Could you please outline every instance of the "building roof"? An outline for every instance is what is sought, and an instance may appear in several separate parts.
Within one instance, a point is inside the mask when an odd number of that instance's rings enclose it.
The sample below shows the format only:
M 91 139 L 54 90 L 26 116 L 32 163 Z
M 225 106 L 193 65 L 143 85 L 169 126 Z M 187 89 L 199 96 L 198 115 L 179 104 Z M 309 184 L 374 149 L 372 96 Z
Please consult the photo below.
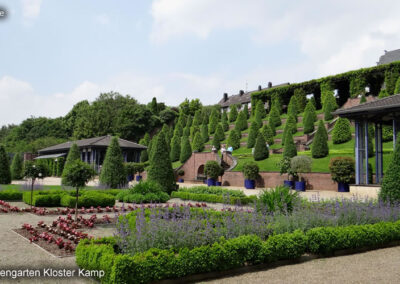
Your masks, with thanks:
M 393 120 L 393 118 L 400 116 L 400 94 L 395 95 L 357 105 L 347 109 L 341 109 L 334 112 L 334 114 L 351 119 L 364 119 L 369 121 L 378 122 L 389 122 Z
M 251 101 L 251 97 L 252 93 L 260 91 L 278 87 L 283 86 L 289 85 L 289 83 L 283 83 L 281 84 L 272 86 L 272 87 L 263 88 L 256 90 L 240 93 L 236 95 L 229 96 L 225 102 L 225 99 L 223 98 L 217 103 L 223 107 L 227 107 L 234 104 L 239 104 L 250 103 Z
M 108 135 L 104 136 L 79 140 L 77 141 L 70 141 L 56 145 L 45 148 L 38 151 L 40 155 L 41 154 L 53 152 L 69 150 L 73 143 L 77 144 L 79 148 L 91 147 L 95 146 L 96 147 L 108 147 L 111 142 L 112 136 Z M 147 147 L 130 141 L 118 138 L 120 148 L 137 149 L 146 149 Z
M 400 49 L 396 49 L 398 50 L 386 51 L 385 50 L 385 54 L 380 57 L 379 60 L 378 65 L 387 64 L 396 61 L 400 61 Z

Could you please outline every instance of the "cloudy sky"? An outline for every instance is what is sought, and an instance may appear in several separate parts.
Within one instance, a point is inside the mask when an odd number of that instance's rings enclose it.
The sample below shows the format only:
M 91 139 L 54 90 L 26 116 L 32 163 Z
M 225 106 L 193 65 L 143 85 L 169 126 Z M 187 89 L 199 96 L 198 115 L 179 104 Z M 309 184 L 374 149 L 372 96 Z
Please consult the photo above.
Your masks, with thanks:
M 0 19 L 0 125 L 20 122 L 31 115 L 54 117 L 65 115 L 76 102 L 84 99 L 93 100 L 101 92 L 115 91 L 133 96 L 141 103 L 147 103 L 154 96 L 170 105 L 177 105 L 185 98 L 200 98 L 203 104 L 215 104 L 224 92 L 235 93 L 242 89 L 252 90 L 270 81 L 276 84 L 284 82 L 298 82 L 362 67 L 374 66 L 384 50 L 400 49 L 400 1 L 370 0 L 301 0 L 297 1 L 237 0 L 162 0 L 143 1 L 123 0 L 116 1 L 96 0 L 0 0 L 0 6 L 6 10 L 7 16 Z

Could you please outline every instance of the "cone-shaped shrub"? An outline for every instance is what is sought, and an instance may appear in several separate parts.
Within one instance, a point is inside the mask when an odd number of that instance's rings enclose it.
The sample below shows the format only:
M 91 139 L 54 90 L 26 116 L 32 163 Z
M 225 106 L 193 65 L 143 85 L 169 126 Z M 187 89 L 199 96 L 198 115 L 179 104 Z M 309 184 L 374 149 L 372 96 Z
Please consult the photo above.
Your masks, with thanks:
M 220 142 L 224 140 L 225 140 L 225 134 L 222 128 L 222 125 L 220 124 L 219 123 L 214 134 L 214 139 L 217 139 L 218 142 Z
M 267 124 L 261 128 L 261 132 L 263 135 L 265 140 L 269 145 L 273 145 L 274 143 L 274 136 L 272 131 L 269 125 Z
M 316 113 L 315 108 L 311 100 L 307 103 L 307 104 L 306 108 L 305 108 L 303 120 L 304 130 L 305 135 L 314 131 L 314 123 L 316 120 Z
M 352 138 L 350 121 L 346 118 L 342 118 L 340 117 L 336 122 L 334 128 L 332 132 L 332 138 L 333 144 L 339 144 L 344 143 L 351 140 Z
M 293 158 L 291 157 L 297 156 L 297 150 L 294 142 L 292 133 L 289 131 L 285 136 L 284 146 L 283 157 L 286 158 Z
M 189 127 L 190 128 L 192 126 L 193 118 L 190 114 L 187 118 L 186 124 L 185 127 Z
M 263 160 L 269 157 L 269 151 L 266 146 L 266 143 L 264 137 L 261 133 L 257 132 L 259 133 L 257 136 L 256 142 L 254 148 L 254 152 L 253 156 L 255 161 L 258 161 Z
M 111 188 L 119 188 L 125 185 L 127 181 L 127 177 L 125 171 L 124 162 L 121 149 L 119 145 L 118 139 L 117 137 L 113 137 L 110 144 L 107 149 L 106 155 L 103 163 L 99 179 L 101 184 L 109 186 Z M 166 149 L 167 153 L 168 155 L 168 151 Z
M 259 131 L 259 127 L 257 122 L 255 121 L 254 120 L 251 124 L 248 139 L 247 144 L 247 148 L 253 148 L 256 142 L 257 136 Z
M 248 105 L 246 104 L 245 103 L 243 111 L 246 117 L 247 120 L 249 117 Z
M 200 126 L 202 123 L 202 119 L 201 110 L 197 110 L 194 115 L 193 122 L 192 121 L 192 126 Z
M 281 120 L 279 112 L 275 106 L 273 106 L 270 112 L 269 117 L 268 123 L 273 126 L 276 127 L 281 125 Z
M 230 109 L 229 116 L 229 120 L 231 123 L 236 121 L 238 114 L 237 107 L 234 105 L 232 105 Z
M 196 133 L 200 132 L 200 130 L 199 126 L 193 126 L 191 127 L 190 136 L 191 140 L 193 141 L 194 138 Z
M 289 116 L 293 116 L 295 120 L 296 123 L 297 121 L 297 116 L 299 112 L 298 109 L 297 101 L 295 96 L 292 96 L 289 103 L 287 113 Z
M 324 102 L 323 103 L 323 107 L 324 117 L 325 121 L 328 121 L 334 118 L 332 112 L 336 110 L 338 106 L 335 98 L 333 92 L 328 92 L 325 96 Z
M 64 166 L 62 177 L 62 185 L 66 185 L 64 175 L 64 171 L 68 168 L 70 164 L 76 160 L 81 159 L 81 157 L 79 149 L 76 143 L 73 143 L 73 144 L 70 149 Z
M 297 131 L 297 124 L 296 124 L 294 116 L 291 114 L 288 118 L 285 125 L 282 137 L 282 146 L 283 144 L 284 146 L 285 140 L 287 133 L 295 134 Z
M 208 125 L 206 124 L 202 124 L 201 129 L 202 139 L 203 137 L 203 143 L 204 143 L 208 142 L 209 138 L 208 131 Z
M 271 109 L 271 111 L 274 106 L 277 110 L 279 114 L 279 116 L 282 112 L 282 105 L 280 99 L 276 98 L 272 100 Z
M 21 154 L 20 153 L 16 153 L 13 158 L 11 165 L 11 174 L 12 180 L 19 180 L 23 178 L 23 159 Z
M 183 136 L 181 142 L 181 150 L 180 157 L 179 159 L 181 163 L 183 163 L 187 161 L 190 157 L 192 154 L 192 149 L 190 143 L 190 142 L 187 136 Z
M 178 161 L 180 157 L 181 147 L 180 143 L 181 139 L 179 136 L 174 136 L 171 141 L 171 147 L 170 158 L 172 162 L 174 162 Z
M 218 150 L 221 148 L 220 141 L 217 137 L 213 137 L 212 142 L 212 146 L 213 146 Z
M 235 129 L 242 131 L 248 128 L 247 119 L 245 114 L 242 110 L 239 114 L 235 123 Z
M 148 161 L 148 149 L 143 150 L 141 151 L 140 160 L 142 163 Z
M 224 111 L 222 115 L 221 121 L 222 127 L 224 131 L 225 132 L 229 130 L 229 125 L 228 120 L 227 113 Z
M 240 147 L 240 139 L 241 139 L 240 135 L 237 130 L 233 130 L 235 129 L 231 130 L 228 139 L 228 145 L 232 146 L 233 149 L 239 149 Z
M 297 109 L 298 113 L 300 113 L 304 111 L 306 106 L 307 102 L 306 92 L 301 88 L 299 88 L 294 90 L 294 95 L 293 95 L 296 99 L 297 105 Z
M 265 118 L 266 114 L 264 106 L 264 103 L 263 102 L 259 100 L 256 105 L 255 114 L 256 118 L 258 116 L 261 120 Z
M 324 124 L 322 120 L 319 121 L 319 122 L 317 131 L 314 137 L 314 139 L 312 143 L 312 149 L 311 147 L 312 153 L 312 157 L 315 158 L 321 158 L 325 157 L 329 155 L 329 150 L 327 138 L 328 138 L 327 132 L 325 128 Z
M 209 126 L 209 134 L 214 134 L 215 131 L 219 121 L 218 120 L 218 114 L 216 110 L 213 110 L 210 117 Z
M 190 127 L 188 127 L 186 126 L 183 130 L 183 136 L 185 136 L 189 137 L 190 135 Z
M 379 194 L 379 198 L 385 202 L 396 203 L 400 203 L 400 144 L 400 139 L 397 139 L 397 143 L 394 151 L 391 157 L 390 163 L 385 173 L 382 184 L 381 190 Z
M 202 152 L 204 148 L 203 139 L 203 138 L 200 132 L 197 132 L 194 137 L 193 142 L 193 148 L 192 146 L 193 151 L 195 151 Z
M 174 136 L 182 137 L 183 133 L 183 128 L 181 123 L 178 119 L 178 123 L 175 126 L 174 132 Z
M 167 147 L 164 135 L 160 133 L 157 138 L 153 147 L 153 154 L 150 160 L 150 165 L 148 171 L 148 180 L 156 182 L 161 185 L 165 192 L 170 193 L 175 189 L 175 178 L 174 173 L 172 168 L 172 164 L 167 151 Z
M 8 156 L 5 150 L 4 146 L 0 146 L 0 184 L 10 184 L 11 182 L 11 174 L 9 161 Z

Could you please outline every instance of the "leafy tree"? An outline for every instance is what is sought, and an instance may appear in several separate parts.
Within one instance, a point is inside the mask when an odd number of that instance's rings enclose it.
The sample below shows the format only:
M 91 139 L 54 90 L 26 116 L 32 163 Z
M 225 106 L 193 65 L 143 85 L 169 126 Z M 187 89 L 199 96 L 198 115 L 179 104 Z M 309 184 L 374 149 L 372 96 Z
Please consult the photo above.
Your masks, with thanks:
M 294 116 L 291 114 L 288 118 L 285 125 L 282 137 L 282 145 L 284 145 L 285 141 L 285 140 L 287 133 L 295 134 L 297 131 L 297 125 Z
M 241 111 L 238 116 L 235 125 L 235 129 L 239 129 L 237 130 L 242 131 L 246 129 L 247 129 L 248 126 L 246 116 L 244 112 L 242 111 Z
M 108 146 L 104 161 L 102 167 L 99 179 L 101 184 L 109 186 L 111 188 L 119 188 L 125 185 L 127 181 L 122 153 L 117 137 L 113 137 L 109 146 Z
M 271 110 L 275 107 L 278 112 L 279 115 L 281 115 L 282 111 L 282 106 L 281 102 L 279 98 L 276 98 L 272 100 L 271 106 Z
M 292 158 L 295 156 L 297 156 L 297 150 L 294 141 L 293 136 L 291 132 L 288 132 L 285 138 L 284 148 L 283 155 L 284 158 Z
M 204 148 L 203 137 L 202 137 L 200 132 L 197 132 L 194 137 L 193 142 L 193 148 L 192 146 L 193 151 L 195 151 L 202 152 Z
M 238 114 L 237 107 L 234 105 L 233 104 L 230 108 L 229 117 L 229 121 L 231 122 L 235 122 L 237 118 Z
M 251 124 L 248 139 L 247 144 L 247 148 L 253 148 L 254 146 L 255 145 L 259 130 L 258 123 L 254 121 Z
M 190 130 L 190 137 L 193 142 L 193 138 L 194 139 L 196 133 L 200 132 L 200 130 L 199 126 L 192 126 Z
M 281 121 L 280 114 L 276 106 L 274 106 L 276 105 L 272 106 L 269 116 L 269 118 L 268 123 L 272 126 L 270 127 L 274 127 L 274 128 L 281 125 Z
M 387 89 L 382 89 L 379 94 L 378 97 L 380 99 L 386 97 L 390 96 L 389 95 L 387 91 L 385 90 Z
M 155 98 L 154 96 L 150 104 L 150 110 L 154 115 L 158 115 L 159 112 L 158 107 L 156 96 Z
M 212 142 L 212 146 L 214 146 L 218 151 L 221 147 L 220 140 L 218 139 L 219 138 L 214 136 Z
M 178 120 L 177 124 L 175 126 L 174 131 L 174 135 L 180 137 L 182 137 L 183 133 L 183 129 L 181 121 Z
M 228 145 L 232 146 L 233 149 L 239 149 L 240 147 L 240 139 L 241 139 L 240 135 L 237 130 L 234 129 L 230 131 L 228 139 Z
M 86 183 L 94 177 L 96 173 L 95 172 L 90 165 L 86 163 L 79 160 L 74 160 L 70 165 L 67 170 L 65 174 L 65 179 L 66 183 L 76 189 L 75 212 L 75 222 L 77 222 L 78 212 L 78 208 L 79 190 L 84 187 L 85 187 Z
M 181 145 L 180 143 L 181 139 L 180 137 L 175 135 L 172 139 L 171 142 L 171 148 L 170 157 L 172 162 L 175 162 L 179 160 L 180 156 L 181 149 Z
M 297 116 L 299 112 L 298 109 L 297 100 L 295 96 L 292 96 L 289 103 L 288 108 L 287 114 L 290 116 L 291 115 L 295 118 L 295 122 L 297 122 Z
M 12 180 L 19 180 L 23 178 L 23 159 L 21 154 L 20 153 L 16 153 L 13 158 L 11 165 L 11 174 Z
M 192 153 L 192 149 L 190 143 L 190 142 L 187 136 L 183 136 L 181 142 L 181 148 L 180 159 L 179 159 L 181 163 L 183 163 L 185 162 L 191 157 Z
M 201 128 L 201 132 L 203 140 L 203 143 L 205 143 L 209 141 L 208 126 L 207 124 L 202 124 Z
M 211 179 L 217 180 L 216 179 L 223 174 L 223 168 L 219 165 L 217 161 L 214 161 L 210 160 L 206 162 L 204 169 L 204 173 Z
M 385 202 L 389 202 L 395 204 L 400 202 L 400 182 L 399 184 L 400 176 L 400 139 L 398 139 L 393 153 L 390 160 L 390 163 L 385 173 L 382 184 L 381 190 L 379 194 L 379 198 Z
M 183 130 L 183 136 L 187 136 L 188 138 L 190 135 L 190 127 L 186 126 Z
M 31 208 L 32 210 L 33 202 L 33 190 L 36 179 L 42 179 L 47 176 L 46 175 L 46 171 L 44 166 L 42 165 L 37 165 L 32 161 L 26 161 L 24 168 L 24 175 L 26 178 L 31 180 L 31 191 L 30 202 Z M 0 150 L 1 152 L 1 147 Z
M 0 184 L 10 184 L 11 182 L 11 174 L 9 160 L 8 156 L 5 150 L 4 146 L 1 145 L 0 148 Z
M 246 104 L 245 103 L 243 111 L 246 117 L 247 120 L 249 117 L 248 105 Z
M 209 125 L 209 134 L 213 134 L 215 131 L 218 124 L 218 114 L 216 110 L 213 110 L 211 114 Z
M 296 98 L 297 106 L 297 112 L 300 113 L 304 111 L 306 106 L 307 102 L 306 92 L 301 88 L 299 88 L 294 90 L 294 95 L 292 96 Z
M 228 120 L 227 113 L 224 111 L 222 115 L 221 123 L 223 128 L 224 132 L 229 130 L 229 125 Z
M 327 132 L 323 122 L 321 119 L 319 122 L 317 131 L 314 137 L 314 139 L 312 143 L 312 157 L 315 158 L 321 158 L 325 157 L 329 155 L 328 138 Z
M 156 182 L 162 186 L 164 191 L 166 191 L 169 195 L 175 188 L 175 178 L 174 173 L 172 168 L 172 164 L 168 154 L 167 149 L 166 141 L 164 136 L 161 132 L 158 136 L 154 146 L 154 152 L 150 160 L 150 165 L 148 169 L 148 180 Z
M 264 137 L 265 141 L 270 145 L 273 145 L 274 143 L 274 136 L 272 131 L 269 125 L 267 124 L 266 124 L 261 128 L 261 132 Z
M 364 95 L 365 93 L 365 87 L 367 86 L 367 82 L 365 76 L 360 74 L 359 75 L 353 76 L 350 81 L 350 88 L 349 86 L 350 96 L 351 98 L 355 98 L 359 95 L 361 94 Z
M 159 116 L 160 122 L 164 124 L 169 124 L 173 122 L 176 118 L 178 115 L 178 113 L 174 110 L 170 108 L 167 108 L 161 111 L 160 110 Z
M 254 148 L 254 152 L 253 156 L 255 161 L 258 161 L 263 160 L 269 157 L 269 149 L 267 149 L 265 140 L 263 135 L 259 134 L 257 137 L 256 142 Z
M 339 117 L 339 118 L 336 122 L 334 128 L 332 132 L 332 138 L 333 144 L 341 144 L 351 140 L 352 138 L 350 121 L 348 119 Z
M 200 109 L 195 112 L 192 125 L 196 126 L 200 126 L 202 123 L 202 118 L 201 111 Z
M 73 144 L 70 149 L 65 163 L 62 175 L 62 182 L 61 180 L 62 185 L 66 185 L 65 176 L 64 178 L 64 173 L 72 163 L 73 161 L 82 159 L 81 158 L 81 155 L 78 147 L 76 143 L 73 143 Z

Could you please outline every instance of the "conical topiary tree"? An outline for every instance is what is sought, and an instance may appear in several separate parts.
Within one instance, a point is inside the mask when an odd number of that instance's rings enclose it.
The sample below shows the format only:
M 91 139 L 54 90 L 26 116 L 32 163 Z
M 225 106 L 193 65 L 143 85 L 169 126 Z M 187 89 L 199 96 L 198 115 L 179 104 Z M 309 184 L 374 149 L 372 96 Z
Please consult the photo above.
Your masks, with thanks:
M 4 146 L 1 145 L 0 148 L 0 184 L 10 184 L 11 182 L 11 174 L 9 160 L 8 156 L 4 147 Z
M 216 110 L 213 110 L 210 117 L 209 124 L 209 134 L 214 134 L 215 131 L 219 121 L 218 120 L 218 113 L 216 113 Z
M 202 123 L 202 119 L 201 110 L 197 110 L 194 115 L 193 122 L 192 121 L 192 126 L 200 126 Z
M 311 149 L 313 158 L 321 158 L 325 157 L 329 155 L 329 148 L 327 140 L 328 136 L 324 124 L 322 120 L 320 120 L 318 126 L 318 128 L 313 140 Z
M 203 138 L 200 132 L 197 132 L 194 137 L 193 141 L 193 145 L 192 147 L 193 151 L 202 152 L 204 148 Z
M 221 147 L 220 140 L 219 141 L 218 137 L 213 137 L 212 142 L 212 146 L 214 146 L 218 151 Z
M 172 139 L 171 142 L 171 147 L 170 158 L 172 162 L 174 162 L 178 161 L 180 157 L 181 147 L 180 143 L 181 139 L 180 137 L 175 135 Z
M 281 102 L 279 98 L 275 98 L 272 100 L 271 107 L 271 111 L 274 106 L 277 110 L 280 116 L 282 113 L 282 106 Z
M 64 176 L 64 172 L 69 166 L 72 162 L 79 159 L 80 161 L 81 159 L 81 155 L 78 147 L 76 143 L 73 143 L 73 144 L 70 149 L 64 166 L 61 183 L 63 184 L 61 185 L 66 185 L 66 182 Z
M 352 138 L 350 121 L 346 118 L 343 118 L 339 117 L 339 118 L 336 122 L 334 128 L 332 132 L 332 140 L 333 144 L 341 144 L 351 140 Z
M 362 94 L 362 95 L 360 99 L 360 104 L 367 102 L 367 100 L 365 94 Z
M 113 137 L 110 144 L 107 149 L 100 175 L 99 180 L 101 184 L 109 186 L 111 188 L 120 188 L 127 184 L 127 176 L 125 171 L 124 162 L 121 149 L 119 145 L 118 139 L 117 137 Z M 163 135 L 162 132 L 158 135 Z M 166 148 L 167 154 L 169 153 Z
M 176 183 L 171 161 L 169 155 L 167 151 L 167 147 L 164 135 L 160 133 L 157 138 L 154 145 L 153 154 L 150 160 L 150 164 L 148 170 L 148 180 L 156 182 L 163 188 L 163 190 L 169 194 L 175 189 Z
M 254 120 L 251 124 L 248 138 L 247 143 L 247 148 L 253 148 L 256 142 L 257 136 L 259 131 L 259 127 L 257 122 L 255 121 Z
M 190 127 L 186 126 L 183 130 L 183 136 L 187 136 L 188 138 L 190 135 Z
M 237 130 L 233 129 L 232 131 L 231 129 L 228 139 L 228 145 L 232 146 L 233 149 L 239 149 L 240 147 L 240 139 L 241 139 L 240 135 Z
M 263 102 L 259 100 L 256 105 L 255 113 L 255 117 L 258 117 L 259 120 L 261 120 L 265 118 L 266 114 L 264 106 L 264 103 Z
M 175 125 L 174 132 L 174 136 L 182 137 L 183 133 L 183 128 L 181 123 L 178 119 L 178 123 Z
M 307 103 L 307 104 L 305 109 L 303 118 L 304 132 L 306 134 L 310 133 L 314 131 L 314 123 L 316 120 L 316 113 L 315 108 L 311 100 Z
M 307 102 L 306 92 L 301 88 L 299 88 L 294 90 L 294 95 L 293 95 L 296 99 L 297 105 L 297 109 L 298 113 L 300 113 L 304 111 L 306 106 Z
M 297 122 L 297 116 L 299 112 L 298 109 L 297 101 L 295 96 L 292 96 L 289 103 L 287 113 L 290 117 L 291 114 L 295 119 L 295 122 Z
M 237 130 L 242 131 L 248 128 L 247 119 L 245 114 L 242 110 L 239 114 L 235 123 L 235 129 L 239 129 Z
M 225 134 L 224 132 L 221 124 L 218 124 L 218 125 L 214 134 L 214 139 L 217 139 L 218 142 L 220 142 L 224 140 L 225 140 Z
M 207 124 L 202 124 L 201 128 L 201 132 L 203 140 L 203 143 L 205 143 L 209 141 L 208 126 Z
M 333 92 L 328 92 L 325 96 L 324 102 L 323 103 L 323 107 L 324 117 L 325 121 L 328 121 L 334 118 L 332 112 L 336 110 L 338 106 L 335 98 Z
M 274 143 L 274 136 L 272 131 L 269 125 L 267 124 L 261 128 L 261 132 L 263 135 L 265 140 L 269 145 L 273 145 Z
M 200 132 L 200 130 L 199 126 L 194 125 L 194 126 L 191 127 L 190 133 L 190 137 L 193 142 L 193 140 L 194 138 L 196 133 Z
M 385 202 L 389 202 L 393 204 L 400 202 L 400 181 L 399 183 L 400 177 L 400 139 L 397 139 L 397 141 L 394 152 L 391 156 L 390 163 L 386 171 L 382 182 L 382 186 L 379 194 L 379 198 Z
M 21 154 L 20 153 L 16 153 L 13 158 L 11 165 L 11 174 L 12 180 L 19 180 L 23 178 L 23 159 Z
M 180 157 L 179 159 L 181 163 L 183 163 L 185 162 L 191 157 L 192 153 L 192 149 L 190 143 L 190 142 L 187 136 L 183 136 L 181 142 L 181 150 Z
M 248 105 L 246 104 L 245 103 L 243 111 L 246 117 L 247 120 L 249 117 Z
M 268 120 L 268 123 L 275 128 L 276 127 L 281 125 L 281 120 L 279 112 L 276 106 L 273 106 L 271 109 Z
M 256 141 L 254 148 L 254 152 L 253 156 L 255 161 L 258 161 L 263 160 L 269 157 L 269 150 L 267 149 L 265 140 L 263 135 L 258 132 L 257 138 Z
M 225 132 L 229 130 L 229 125 L 228 120 L 227 113 L 224 111 L 222 115 L 221 122 L 222 127 L 224 131 Z
M 238 114 L 237 108 L 236 105 L 231 105 L 229 115 L 229 122 L 231 122 L 231 123 L 236 121 Z
M 289 131 L 285 137 L 284 146 L 283 157 L 286 158 L 291 158 L 295 156 L 297 156 L 297 150 L 294 142 L 292 133 L 290 132 Z
M 291 114 L 288 118 L 285 125 L 282 137 L 282 145 L 284 145 L 286 136 L 289 131 L 291 134 L 295 134 L 297 131 L 297 125 L 294 116 Z

